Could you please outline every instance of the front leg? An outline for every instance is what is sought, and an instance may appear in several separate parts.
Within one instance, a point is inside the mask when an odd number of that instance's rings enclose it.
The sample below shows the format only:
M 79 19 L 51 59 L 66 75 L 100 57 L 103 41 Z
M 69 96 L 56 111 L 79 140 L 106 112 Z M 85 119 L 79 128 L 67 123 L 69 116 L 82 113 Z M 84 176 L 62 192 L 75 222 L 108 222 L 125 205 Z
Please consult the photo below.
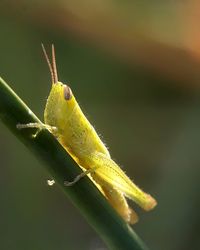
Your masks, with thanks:
M 37 129 L 36 133 L 32 135 L 33 138 L 37 138 L 36 137 L 42 130 L 46 129 L 53 134 L 55 134 L 57 132 L 57 128 L 53 126 L 48 125 L 43 123 L 29 123 L 27 124 L 18 124 L 15 126 L 19 129 L 31 128 L 35 128 Z

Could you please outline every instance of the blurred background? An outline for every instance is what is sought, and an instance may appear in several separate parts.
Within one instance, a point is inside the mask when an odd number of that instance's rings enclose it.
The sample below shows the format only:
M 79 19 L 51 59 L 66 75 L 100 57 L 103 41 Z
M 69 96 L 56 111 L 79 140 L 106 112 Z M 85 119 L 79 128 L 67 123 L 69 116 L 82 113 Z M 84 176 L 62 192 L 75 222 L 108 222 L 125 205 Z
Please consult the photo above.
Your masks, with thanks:
M 200 138 L 200 35 L 199 25 L 200 17 L 200 4 L 198 0 L 151 1 L 88 0 L 81 1 L 65 0 L 49 1 L 1 0 L 0 5 L 0 63 L 1 75 L 38 116 L 43 120 L 43 111 L 50 88 L 50 75 L 41 48 L 42 41 L 49 50 L 51 43 L 55 43 L 59 78 L 70 85 L 82 108 L 109 148 L 112 156 L 135 182 L 157 199 L 158 205 L 154 211 L 147 213 L 143 212 L 130 202 L 140 215 L 140 222 L 133 228 L 151 249 L 176 250 L 198 249 L 199 242 L 200 216 L 199 217 L 200 201 L 199 196 L 200 156 L 199 152 Z M 10 132 L 4 125 L 0 122 L 0 156 L 1 160 L 0 183 L 0 242 L 2 250 L 35 250 L 94 249 L 103 250 L 107 247 L 56 185 L 52 187 L 47 186 L 46 181 L 50 177 L 41 164 Z

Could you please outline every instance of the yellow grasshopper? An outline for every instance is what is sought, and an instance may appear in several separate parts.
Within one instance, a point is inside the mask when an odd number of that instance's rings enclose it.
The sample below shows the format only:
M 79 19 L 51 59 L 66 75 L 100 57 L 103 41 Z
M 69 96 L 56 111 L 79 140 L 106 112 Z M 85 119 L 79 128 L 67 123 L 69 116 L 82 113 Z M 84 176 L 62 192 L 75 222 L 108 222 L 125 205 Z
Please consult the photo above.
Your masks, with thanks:
M 139 187 L 135 185 L 116 163 L 112 160 L 108 150 L 99 137 L 93 126 L 92 126 L 83 113 L 72 92 L 69 86 L 58 81 L 57 69 L 56 64 L 54 47 L 52 44 L 52 64 L 51 64 L 45 49 L 42 44 L 42 48 L 50 70 L 52 82 L 52 87 L 46 103 L 44 114 L 44 124 L 35 123 L 23 124 L 19 124 L 17 128 L 38 128 L 36 135 L 42 129 L 48 129 L 57 139 L 60 143 L 80 167 L 83 171 L 83 173 L 79 175 L 71 182 L 66 182 L 63 184 L 69 186 L 76 183 L 81 178 L 87 174 L 89 177 L 106 198 L 113 208 L 123 217 L 125 221 L 131 224 L 138 222 L 138 217 L 135 211 L 130 208 L 125 197 L 129 198 L 138 204 L 142 208 L 147 211 L 153 209 L 157 203 L 155 199 L 151 196 L 142 191 Z

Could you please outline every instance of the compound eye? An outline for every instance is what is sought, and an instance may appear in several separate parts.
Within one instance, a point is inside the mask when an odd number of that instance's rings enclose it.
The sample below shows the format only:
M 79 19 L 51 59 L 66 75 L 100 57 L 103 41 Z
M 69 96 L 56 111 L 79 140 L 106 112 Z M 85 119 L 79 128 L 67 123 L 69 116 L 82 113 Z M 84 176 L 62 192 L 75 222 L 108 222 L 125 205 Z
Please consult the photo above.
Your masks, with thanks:
M 66 85 L 64 85 L 64 97 L 66 101 L 67 99 L 67 101 L 71 99 L 72 97 L 72 92 L 70 88 L 71 87 L 69 87 Z

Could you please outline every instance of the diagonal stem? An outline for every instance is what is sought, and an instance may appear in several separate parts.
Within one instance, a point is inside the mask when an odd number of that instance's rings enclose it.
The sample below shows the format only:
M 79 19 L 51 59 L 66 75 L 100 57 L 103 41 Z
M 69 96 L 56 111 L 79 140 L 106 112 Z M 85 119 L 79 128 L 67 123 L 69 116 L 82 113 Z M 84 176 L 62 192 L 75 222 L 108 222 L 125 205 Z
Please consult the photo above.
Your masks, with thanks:
M 22 130 L 17 129 L 16 125 L 20 123 L 24 124 L 29 123 L 36 123 L 41 122 L 25 104 L 5 82 L 4 80 L 0 78 L 0 118 L 19 139 L 35 154 L 37 158 L 43 161 L 45 167 L 50 173 L 52 177 L 68 197 L 79 210 L 91 226 L 92 226 L 107 245 L 109 249 L 146 250 L 146 246 L 136 234 L 116 213 L 97 189 L 89 179 L 88 177 L 84 177 L 75 185 L 68 187 L 64 186 L 64 181 L 73 179 L 76 176 L 81 173 L 81 169 L 78 166 L 57 141 L 47 130 L 42 130 L 34 140 L 32 136 L 34 128 L 30 128 Z

